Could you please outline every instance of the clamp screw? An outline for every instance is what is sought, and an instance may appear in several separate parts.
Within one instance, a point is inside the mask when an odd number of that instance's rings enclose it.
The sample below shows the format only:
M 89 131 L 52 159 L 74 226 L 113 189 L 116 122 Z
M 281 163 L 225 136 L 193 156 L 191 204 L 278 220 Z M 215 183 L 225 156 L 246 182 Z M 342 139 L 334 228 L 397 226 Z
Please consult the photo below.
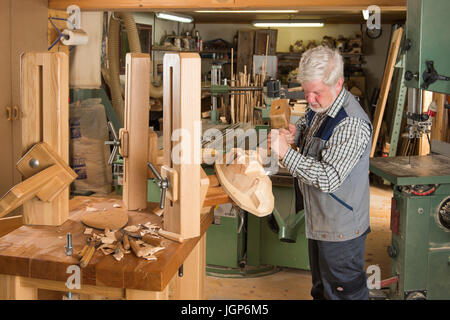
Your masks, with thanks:
M 65 247 L 66 253 L 67 256 L 71 256 L 73 252 L 72 241 L 72 237 L 71 233 L 67 233 L 67 243 Z

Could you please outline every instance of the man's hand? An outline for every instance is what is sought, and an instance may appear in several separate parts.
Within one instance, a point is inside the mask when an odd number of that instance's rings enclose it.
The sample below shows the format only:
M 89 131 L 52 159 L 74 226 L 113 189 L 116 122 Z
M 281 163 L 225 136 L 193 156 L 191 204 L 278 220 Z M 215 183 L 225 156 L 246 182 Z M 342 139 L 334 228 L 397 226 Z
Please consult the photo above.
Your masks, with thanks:
M 272 129 L 268 136 L 268 141 L 267 139 L 268 144 L 272 150 L 278 154 L 280 159 L 282 159 L 289 149 L 291 144 L 289 141 L 293 142 L 293 138 L 289 131 L 285 129 Z
M 289 124 L 289 130 L 283 128 L 279 129 L 280 134 L 282 134 L 286 136 L 288 144 L 291 145 L 294 143 L 295 135 L 296 137 L 296 126 L 293 124 Z

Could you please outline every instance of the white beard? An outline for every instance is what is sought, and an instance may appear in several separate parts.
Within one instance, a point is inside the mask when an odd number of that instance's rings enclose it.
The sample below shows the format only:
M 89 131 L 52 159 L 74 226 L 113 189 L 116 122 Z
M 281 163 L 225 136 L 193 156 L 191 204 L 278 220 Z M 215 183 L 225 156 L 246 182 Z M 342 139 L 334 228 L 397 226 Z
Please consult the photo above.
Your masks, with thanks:
M 331 106 L 325 107 L 321 107 L 323 108 L 317 107 L 313 107 L 311 104 L 310 107 L 315 113 L 321 113 L 326 112 L 329 108 Z

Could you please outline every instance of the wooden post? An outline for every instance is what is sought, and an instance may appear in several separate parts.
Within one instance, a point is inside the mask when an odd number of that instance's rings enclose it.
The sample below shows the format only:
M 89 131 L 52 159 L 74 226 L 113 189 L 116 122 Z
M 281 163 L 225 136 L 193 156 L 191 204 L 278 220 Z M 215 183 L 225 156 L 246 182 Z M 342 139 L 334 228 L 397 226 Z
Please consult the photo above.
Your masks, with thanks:
M 26 287 L 22 285 L 21 281 L 21 277 L 17 276 L 0 274 L 0 300 L 36 300 L 38 296 L 37 293 L 37 288 Z
M 163 96 L 164 120 L 163 130 L 164 144 L 164 166 L 174 169 L 178 175 L 178 198 L 175 202 L 166 197 L 164 217 L 164 229 L 178 234 L 185 239 L 200 236 L 200 221 L 201 201 L 200 196 L 201 132 L 200 108 L 201 104 L 201 61 L 198 53 L 166 53 L 164 57 L 164 92 Z
M 64 53 L 25 53 L 21 60 L 21 101 L 23 113 L 22 122 L 22 153 L 26 153 L 33 145 L 39 142 L 46 142 L 67 164 L 69 159 L 69 133 L 68 122 L 69 118 L 68 101 L 68 56 Z M 60 225 L 67 220 L 69 211 L 69 187 L 66 187 L 55 199 L 49 202 L 45 202 L 35 198 L 23 204 L 23 210 L 24 224 L 45 225 Z
M 206 232 L 183 263 L 183 277 L 180 277 L 176 274 L 172 284 L 174 293 L 172 299 L 177 300 L 203 300 L 205 292 L 206 252 Z
M 121 131 L 121 136 L 127 135 L 128 146 L 121 146 L 127 148 L 124 160 L 123 200 L 125 207 L 129 210 L 145 209 L 147 205 L 147 171 L 148 149 L 149 119 L 149 99 L 150 77 L 150 54 L 129 53 L 126 56 L 126 79 L 125 98 L 124 127 Z

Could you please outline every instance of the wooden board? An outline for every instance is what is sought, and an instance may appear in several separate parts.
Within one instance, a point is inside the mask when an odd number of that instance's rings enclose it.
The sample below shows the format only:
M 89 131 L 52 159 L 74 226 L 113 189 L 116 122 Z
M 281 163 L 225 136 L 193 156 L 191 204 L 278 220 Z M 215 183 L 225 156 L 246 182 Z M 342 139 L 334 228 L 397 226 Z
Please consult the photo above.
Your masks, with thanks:
M 22 153 L 27 152 L 34 144 L 45 141 L 64 162 L 68 164 L 69 150 L 68 105 L 68 56 L 63 53 L 25 53 L 22 58 L 21 65 L 21 96 L 23 116 L 22 121 Z M 60 225 L 67 219 L 69 208 L 69 189 L 67 186 L 52 202 L 44 202 L 37 199 L 32 199 L 23 205 L 24 224 L 55 225 Z
M 250 30 L 238 30 L 238 46 L 237 55 L 236 76 L 238 80 L 239 71 L 240 72 L 244 73 L 244 69 L 247 65 L 247 72 L 251 74 L 251 67 L 253 64 L 254 42 L 255 32 L 256 31 L 248 29 Z
M 101 210 L 105 208 L 108 210 L 112 209 L 114 204 L 124 205 L 120 199 L 111 199 L 92 197 L 77 197 L 70 200 L 70 217 L 65 223 L 58 227 L 54 226 L 23 226 L 0 238 L 0 274 L 67 282 L 69 276 L 66 272 L 67 267 L 78 262 L 76 255 L 66 256 L 64 247 L 66 243 L 66 233 L 71 232 L 75 252 L 80 251 L 85 244 L 88 236 L 83 234 L 85 228 L 79 219 L 86 211 L 86 207 L 93 207 Z M 166 249 L 157 253 L 158 261 L 147 261 L 130 254 L 126 255 L 120 262 L 115 260 L 112 256 L 104 256 L 100 251 L 96 251 L 89 265 L 81 271 L 81 286 L 88 285 L 136 290 L 163 291 L 199 241 L 200 237 L 185 240 L 182 244 L 168 240 Z M 149 208 L 141 212 L 133 211 L 126 211 L 129 216 L 129 226 L 149 222 L 162 225 L 161 218 L 151 213 L 153 208 Z M 205 234 L 207 227 L 213 222 L 213 212 L 201 216 L 201 235 Z
M 150 54 L 127 53 L 126 58 L 126 76 L 125 99 L 124 122 L 124 128 L 128 133 L 127 157 L 124 157 L 123 180 L 123 201 L 128 210 L 134 210 L 145 209 L 147 205 L 147 171 L 148 149 L 149 100 L 150 80 Z
M 390 47 L 388 54 L 380 92 L 375 112 L 373 123 L 373 128 L 372 145 L 371 150 L 370 157 L 374 156 L 375 151 L 383 117 L 386 104 L 389 92 L 393 74 L 395 65 L 399 51 L 401 41 L 403 32 L 403 28 L 401 27 L 394 31 L 392 37 Z
M 52 165 L 31 177 L 12 187 L 0 200 L 0 217 L 4 216 L 21 205 L 25 204 L 38 194 L 43 189 L 49 184 L 53 184 L 54 183 L 53 179 L 64 172 L 58 165 Z M 45 201 L 49 200 L 52 196 L 48 192 L 44 192 L 44 198 L 40 196 L 40 200 Z M 40 218 L 38 214 L 35 218 Z M 48 191 L 48 189 L 44 190 Z
M 164 220 L 164 230 L 179 234 L 185 239 L 200 236 L 200 221 L 201 201 L 200 196 L 201 130 L 200 110 L 201 106 L 200 69 L 201 59 L 197 53 L 165 53 L 164 58 L 164 93 L 163 97 L 164 117 L 163 131 L 164 143 L 164 165 L 168 168 L 173 168 L 178 174 L 178 201 L 172 201 L 166 197 Z
M 277 36 L 278 29 L 261 29 L 255 31 L 255 38 L 254 55 L 263 55 L 276 56 Z M 266 51 L 267 48 L 267 53 Z
M 238 0 L 234 1 L 230 0 L 213 1 L 207 0 L 192 0 L 181 2 L 177 1 L 155 0 L 49 0 L 49 8 L 65 10 L 70 4 L 76 4 L 82 9 L 94 10 L 139 9 L 137 10 L 168 8 L 176 9 L 197 8 L 219 8 L 228 9 L 232 8 L 253 9 L 269 8 L 284 9 L 301 9 L 305 11 L 318 10 L 342 11 L 351 9 L 358 10 L 366 9 L 369 5 L 377 4 L 381 9 L 406 10 L 406 0 L 348 0 L 337 2 L 334 0 L 304 0 L 300 1 L 292 0 L 286 0 L 274 2 L 267 0 Z

